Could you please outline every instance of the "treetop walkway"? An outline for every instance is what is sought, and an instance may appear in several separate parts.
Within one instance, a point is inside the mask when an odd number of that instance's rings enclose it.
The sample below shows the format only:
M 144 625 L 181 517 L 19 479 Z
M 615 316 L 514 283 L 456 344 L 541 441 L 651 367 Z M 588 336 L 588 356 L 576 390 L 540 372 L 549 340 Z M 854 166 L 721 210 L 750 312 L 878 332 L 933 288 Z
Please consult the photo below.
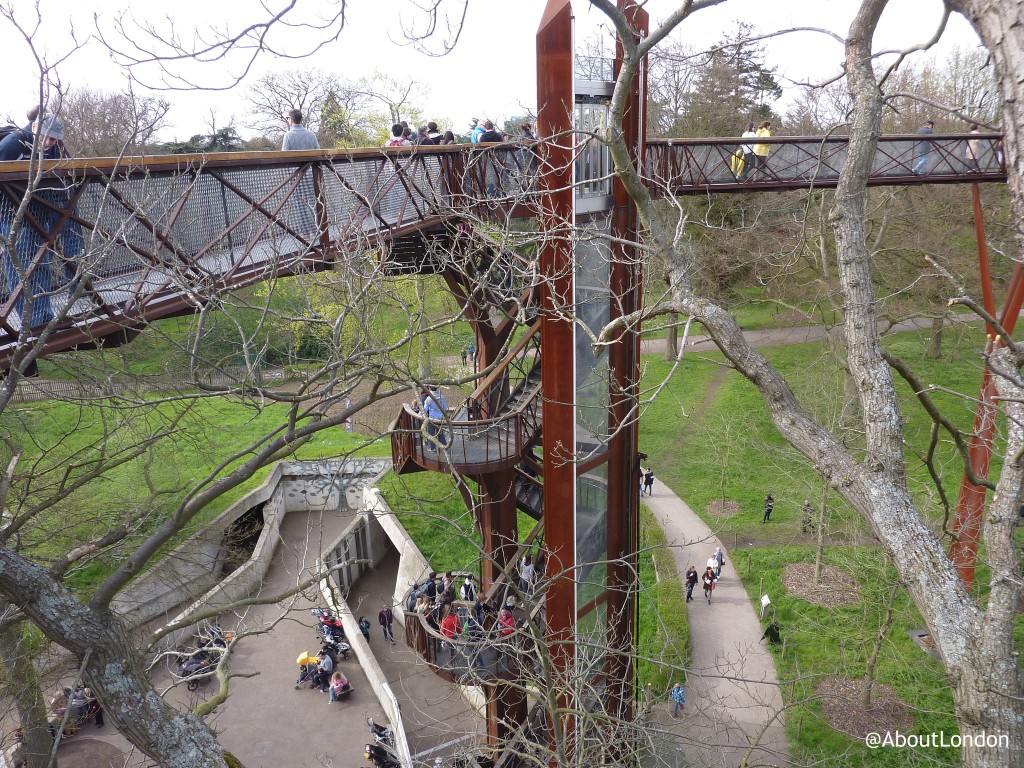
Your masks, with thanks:
M 339 253 L 363 250 L 374 253 L 388 272 L 433 271 L 429 248 L 458 236 L 451 223 L 470 217 L 488 219 L 536 215 L 537 146 L 507 144 L 166 156 L 54 161 L 44 164 L 10 249 L 4 251 L 0 300 L 0 366 L 9 365 L 17 345 L 46 336 L 42 353 L 123 342 L 152 320 L 191 313 L 224 292 L 278 277 L 332 268 Z M 763 168 L 745 174 L 738 162 L 741 138 L 649 140 L 644 171 L 647 184 L 658 196 L 834 187 L 845 159 L 846 136 L 759 138 L 771 151 Z M 996 134 L 883 136 L 869 185 L 889 185 L 1005 181 L 1007 168 Z M 0 234 L 8 237 L 34 168 L 27 161 L 0 163 Z M 590 139 L 576 156 L 578 179 L 610 179 L 608 163 L 594 162 L 600 146 Z M 968 160 L 968 141 L 979 147 L 976 160 Z

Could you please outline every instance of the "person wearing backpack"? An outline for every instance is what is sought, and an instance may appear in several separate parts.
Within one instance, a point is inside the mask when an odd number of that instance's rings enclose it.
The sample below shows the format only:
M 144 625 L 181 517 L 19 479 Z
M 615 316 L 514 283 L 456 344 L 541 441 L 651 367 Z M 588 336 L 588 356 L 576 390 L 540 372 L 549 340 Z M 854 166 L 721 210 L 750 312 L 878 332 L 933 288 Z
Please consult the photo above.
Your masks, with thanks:
M 653 495 L 654 474 L 652 469 L 648 469 L 644 475 L 644 488 L 646 489 L 648 497 Z
M 395 147 L 408 146 L 412 143 L 404 138 L 404 128 L 400 123 L 396 123 L 391 128 L 391 138 L 386 142 L 385 147 Z

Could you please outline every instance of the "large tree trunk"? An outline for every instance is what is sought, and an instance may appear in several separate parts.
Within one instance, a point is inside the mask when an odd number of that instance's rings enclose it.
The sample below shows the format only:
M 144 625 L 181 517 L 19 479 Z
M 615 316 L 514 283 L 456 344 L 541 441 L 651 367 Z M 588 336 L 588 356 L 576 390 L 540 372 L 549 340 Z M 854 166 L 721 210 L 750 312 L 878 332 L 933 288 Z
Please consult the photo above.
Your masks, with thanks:
M 962 748 L 963 764 L 972 768 L 1024 765 L 1024 747 L 1019 736 L 1024 718 L 1024 679 L 1012 651 L 1012 616 L 1017 598 L 1015 589 L 992 585 L 987 612 L 983 614 L 932 535 L 908 536 L 923 520 L 914 513 L 914 526 L 901 526 L 886 509 L 879 509 L 880 498 L 864 509 L 928 624 L 953 681 L 955 707 L 965 743 Z M 863 213 L 866 186 L 880 130 L 881 97 L 872 67 L 870 40 L 886 0 L 864 0 L 847 39 L 847 76 L 854 104 L 849 151 L 837 190 L 832 220 L 836 232 L 840 279 L 846 312 L 845 332 L 849 369 L 858 385 L 866 439 L 863 480 L 880 494 L 883 486 L 897 517 L 917 512 L 906 487 L 901 416 L 888 365 L 881 355 Z M 989 555 L 996 576 L 1020 579 L 1009 530 L 986 524 L 986 541 L 997 550 Z M 1016 499 L 1020 489 L 1021 471 L 1009 458 L 999 483 L 1008 485 L 1004 494 Z M 1008 741 L 972 746 L 973 737 L 983 734 L 1010 734 Z M 1008 458 L 1020 443 L 1019 421 L 1009 428 Z M 1005 378 L 1000 380 L 1001 389 L 1015 389 Z M 1009 504 L 996 495 L 993 505 Z M 1015 377 L 1018 372 L 1008 367 L 1006 374 Z M 989 515 L 998 519 L 1000 513 L 993 509 Z
M 50 754 L 53 742 L 47 727 L 47 708 L 33 664 L 34 653 L 24 643 L 23 631 L 24 622 L 17 622 L 0 630 L 0 653 L 6 674 L 4 688 L 16 705 L 23 736 L 20 757 L 26 760 L 29 768 L 46 768 L 50 765 Z M 57 768 L 55 761 L 51 768 Z
M 164 768 L 236 768 L 241 764 L 225 752 L 204 722 L 193 714 L 180 712 L 164 700 L 151 685 L 138 651 L 115 615 L 82 605 L 72 594 L 55 582 L 45 570 L 25 560 L 9 549 L 0 548 L 0 592 L 13 601 L 17 599 L 19 606 L 50 639 L 72 652 L 82 666 L 82 677 L 93 689 L 106 713 L 125 737 Z

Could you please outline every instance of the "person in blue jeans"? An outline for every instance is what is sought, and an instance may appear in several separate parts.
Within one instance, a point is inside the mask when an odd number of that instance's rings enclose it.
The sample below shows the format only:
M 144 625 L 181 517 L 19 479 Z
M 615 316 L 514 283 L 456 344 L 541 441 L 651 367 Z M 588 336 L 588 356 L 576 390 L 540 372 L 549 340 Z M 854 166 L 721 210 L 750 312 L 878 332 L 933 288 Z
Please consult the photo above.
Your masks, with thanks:
M 79 225 L 70 218 L 71 197 L 69 189 L 61 182 L 44 182 L 35 191 L 15 234 L 13 255 L 4 249 L 2 256 L 2 272 L 8 297 L 20 287 L 14 306 L 15 312 L 22 316 L 22 322 L 34 327 L 44 325 L 55 317 L 50 298 L 59 285 L 54 284 L 54 246 L 59 244 L 66 258 L 73 259 L 79 256 L 83 248 Z M 45 114 L 32 124 L 33 131 L 24 128 L 11 132 L 0 143 L 0 161 L 24 160 L 32 157 L 34 151 L 41 160 L 55 160 L 67 156 L 62 151 L 64 132 L 63 122 L 57 115 Z M 0 196 L 0 237 L 11 238 L 18 204 L 4 196 Z M 74 273 L 66 265 L 64 270 L 69 281 L 73 280 Z
M 673 703 L 673 707 L 672 718 L 677 719 L 681 710 L 685 708 L 685 694 L 683 685 L 680 683 L 676 683 L 671 690 L 670 694 L 670 698 Z
M 393 623 L 393 613 L 389 606 L 385 604 L 382 608 L 378 615 L 378 622 L 382 629 L 385 639 L 394 645 L 395 641 L 392 627 Z
M 424 404 L 424 408 L 427 419 L 427 433 L 429 437 L 434 438 L 442 446 L 446 446 L 448 442 L 448 437 L 444 427 L 444 423 L 447 417 L 447 401 L 435 385 L 429 391 Z M 428 448 L 434 447 L 428 444 Z
M 913 169 L 914 175 L 922 175 L 926 171 L 932 147 L 932 141 L 928 139 L 922 139 L 917 141 L 915 148 L 917 158 Z M 918 135 L 925 136 L 929 136 L 933 133 L 933 129 L 935 124 L 933 120 L 929 119 L 917 132 Z

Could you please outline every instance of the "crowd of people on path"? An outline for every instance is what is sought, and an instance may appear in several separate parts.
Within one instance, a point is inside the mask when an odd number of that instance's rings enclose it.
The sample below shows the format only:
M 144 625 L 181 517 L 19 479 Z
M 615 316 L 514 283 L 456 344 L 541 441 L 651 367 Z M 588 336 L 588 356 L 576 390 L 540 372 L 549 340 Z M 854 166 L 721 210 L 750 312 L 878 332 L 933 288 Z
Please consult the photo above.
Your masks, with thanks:
M 319 655 L 310 655 L 305 651 L 298 657 L 297 662 L 300 668 L 300 673 L 294 688 L 299 689 L 305 686 L 312 690 L 318 690 L 329 694 L 328 703 L 334 703 L 351 691 L 351 684 L 347 677 L 338 667 L 338 660 L 336 655 L 331 649 L 329 645 L 325 645 Z
M 66 735 L 73 734 L 87 719 L 93 719 L 97 728 L 104 727 L 104 715 L 103 710 L 90 687 L 79 685 L 58 688 L 49 702 L 48 712 L 49 716 L 48 725 L 51 736 L 55 738 L 59 731 Z

